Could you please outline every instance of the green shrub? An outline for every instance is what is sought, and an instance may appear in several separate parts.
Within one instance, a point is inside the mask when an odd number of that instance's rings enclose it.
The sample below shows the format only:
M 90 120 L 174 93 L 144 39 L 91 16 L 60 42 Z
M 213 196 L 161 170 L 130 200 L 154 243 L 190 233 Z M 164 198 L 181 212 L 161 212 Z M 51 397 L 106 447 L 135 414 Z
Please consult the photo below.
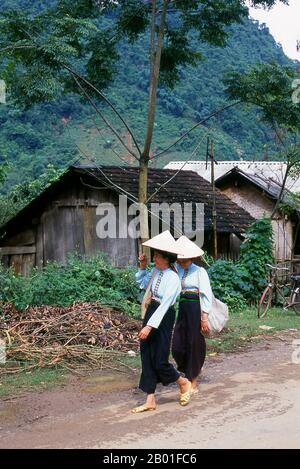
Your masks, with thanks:
M 0 196 L 0 226 L 7 222 L 10 218 L 14 216 L 32 200 L 36 198 L 40 193 L 53 183 L 58 180 L 64 171 L 55 169 L 53 165 L 49 164 L 47 167 L 45 172 L 33 180 L 25 180 L 20 184 L 16 185 L 9 194 Z M 4 179 L 4 175 L 6 178 L 6 167 L 0 165 L 0 184 Z
M 13 303 L 16 308 L 22 309 L 29 305 L 53 305 L 66 306 L 76 302 L 93 302 L 98 301 L 105 305 L 113 306 L 135 316 L 139 313 L 138 301 L 140 291 L 135 281 L 133 268 L 121 269 L 112 267 L 109 260 L 102 254 L 89 259 L 78 255 L 69 255 L 65 266 L 51 261 L 42 269 L 33 269 L 30 276 L 26 278 L 20 275 L 15 275 L 11 269 L 6 272 L 0 267 L 0 301 Z
M 239 265 L 230 261 L 220 259 L 215 261 L 208 271 L 215 296 L 226 303 L 231 310 L 240 310 L 246 307 L 246 301 L 241 291 L 250 288 L 244 270 L 239 268 Z
M 271 220 L 265 217 L 254 222 L 249 228 L 246 233 L 245 240 L 241 246 L 241 254 L 238 262 L 234 262 L 220 259 L 215 261 L 208 270 L 215 296 L 228 304 L 229 308 L 233 311 L 245 308 L 247 304 L 257 300 L 266 284 L 269 269 L 266 264 L 273 262 L 272 249 L 272 231 Z
M 111 266 L 110 261 L 104 254 L 90 258 L 74 255 L 69 256 L 65 265 L 50 261 L 42 270 L 34 269 L 29 277 L 25 278 L 19 275 L 14 274 L 13 270 L 4 271 L 0 263 L 0 301 L 13 303 L 16 308 L 22 309 L 29 305 L 55 305 L 66 306 L 76 302 L 93 302 L 97 301 L 120 309 L 136 317 L 139 316 L 139 301 L 141 294 L 134 277 L 135 268 L 118 269 Z M 215 296 L 228 304 L 231 311 L 238 311 L 246 308 L 247 304 L 257 300 L 266 282 L 268 271 L 266 264 L 272 262 L 272 232 L 270 219 L 264 218 L 254 222 L 247 231 L 245 241 L 241 247 L 241 256 L 238 262 L 234 262 L 220 259 L 214 262 L 208 270 Z
M 245 297 L 249 300 L 256 300 L 265 286 L 269 270 L 268 264 L 272 264 L 274 260 L 272 252 L 272 227 L 270 218 L 265 217 L 254 222 L 249 228 L 246 233 L 246 238 L 244 242 L 241 246 L 241 253 L 239 263 L 240 267 L 246 272 L 249 277 L 249 282 L 250 288 L 245 293 Z

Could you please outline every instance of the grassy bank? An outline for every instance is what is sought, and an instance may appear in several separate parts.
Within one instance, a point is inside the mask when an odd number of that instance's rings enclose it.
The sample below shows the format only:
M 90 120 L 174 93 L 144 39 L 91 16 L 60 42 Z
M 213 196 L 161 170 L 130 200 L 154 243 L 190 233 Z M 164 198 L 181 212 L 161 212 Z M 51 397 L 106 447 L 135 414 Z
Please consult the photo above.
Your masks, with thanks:
M 257 318 L 257 312 L 255 308 L 248 308 L 240 312 L 231 315 L 225 331 L 217 336 L 207 340 L 208 349 L 208 353 L 233 352 L 245 347 L 255 340 L 263 340 L 265 336 L 272 335 L 276 332 L 291 329 L 300 329 L 300 316 L 298 316 L 291 310 L 284 310 L 281 308 L 272 308 L 268 313 L 267 317 L 260 319 Z M 263 329 L 259 326 L 266 326 L 272 329 Z
M 10 375 L 0 375 L 0 399 L 10 396 L 17 396 L 30 391 L 38 391 L 47 390 L 57 386 L 63 384 L 67 381 L 68 373 L 63 369 L 59 367 L 48 369 L 44 368 L 26 372 L 22 372 Z

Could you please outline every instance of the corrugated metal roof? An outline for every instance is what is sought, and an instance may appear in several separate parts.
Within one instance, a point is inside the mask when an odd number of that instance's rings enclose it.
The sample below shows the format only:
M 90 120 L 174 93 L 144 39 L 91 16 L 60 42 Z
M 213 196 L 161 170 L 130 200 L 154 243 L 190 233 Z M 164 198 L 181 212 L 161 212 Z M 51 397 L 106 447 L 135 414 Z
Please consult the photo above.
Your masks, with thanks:
M 247 173 L 236 167 L 217 179 L 216 184 L 218 187 L 222 187 L 222 183 L 230 178 L 235 175 L 239 175 L 243 178 L 249 181 L 266 193 L 275 200 L 279 198 L 281 191 L 281 184 L 274 180 L 270 178 L 266 178 L 263 174 L 255 174 L 255 175 Z M 294 194 L 290 191 L 285 188 L 281 200 L 290 205 L 294 207 L 299 205 L 296 203 Z M 296 209 L 299 212 L 300 207 Z
M 281 185 L 286 169 L 286 164 L 279 161 L 219 161 L 214 167 L 215 179 L 216 180 L 235 167 L 236 167 L 243 171 L 246 175 L 253 176 L 262 177 L 266 180 L 270 179 L 270 185 L 274 184 Z M 211 166 L 209 161 L 206 167 L 206 161 L 188 161 L 183 168 L 183 170 L 196 171 L 201 176 L 209 182 L 211 179 Z M 294 193 L 300 192 L 300 177 L 293 178 L 289 176 L 286 183 L 286 189 Z M 174 161 L 167 164 L 164 168 L 169 169 L 178 170 L 186 162 L 182 161 Z

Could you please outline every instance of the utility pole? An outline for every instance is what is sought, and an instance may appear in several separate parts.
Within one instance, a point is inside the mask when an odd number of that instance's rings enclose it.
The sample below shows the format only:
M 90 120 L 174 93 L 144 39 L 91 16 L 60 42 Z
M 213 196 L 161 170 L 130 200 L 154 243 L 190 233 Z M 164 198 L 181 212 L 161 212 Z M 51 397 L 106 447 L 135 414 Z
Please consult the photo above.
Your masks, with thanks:
M 216 200 L 215 175 L 214 174 L 214 165 L 215 161 L 214 156 L 214 145 L 213 141 L 210 142 L 208 136 L 207 147 L 207 153 L 209 153 L 210 160 L 211 164 L 211 182 L 213 199 L 212 202 L 212 223 L 213 245 L 213 255 L 214 259 L 217 259 L 217 223 Z M 210 144 L 210 149 L 209 146 L 209 142 Z

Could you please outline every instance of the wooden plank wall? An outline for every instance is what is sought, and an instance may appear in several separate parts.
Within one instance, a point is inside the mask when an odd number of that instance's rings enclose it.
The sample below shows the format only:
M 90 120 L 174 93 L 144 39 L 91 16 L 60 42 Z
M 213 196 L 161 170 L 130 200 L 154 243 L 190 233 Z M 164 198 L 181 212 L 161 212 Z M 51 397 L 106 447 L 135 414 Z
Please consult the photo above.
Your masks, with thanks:
M 118 195 L 109 190 L 98 190 L 77 185 L 73 185 L 73 187 L 68 188 L 66 192 L 60 196 L 59 200 L 55 201 L 42 216 L 41 231 L 43 239 L 43 260 L 44 264 L 48 260 L 56 260 L 60 262 L 65 262 L 69 252 L 76 252 L 90 256 L 97 254 L 101 251 L 107 253 L 114 265 L 121 267 L 129 265 L 136 265 L 137 261 L 137 244 L 136 240 L 129 238 L 121 239 L 117 238 L 113 239 L 107 238 L 101 239 L 97 236 L 96 229 L 97 224 L 101 217 L 96 214 L 96 209 L 99 203 L 108 202 L 115 205 L 119 203 Z M 117 222 L 118 220 L 118 208 L 117 210 Z
M 118 206 L 119 196 L 108 188 L 94 189 L 81 184 L 80 180 L 75 177 L 68 186 L 44 207 L 42 207 L 39 214 L 32 214 L 33 219 L 28 219 L 28 226 L 24 226 L 20 232 L 2 241 L 2 249 L 5 248 L 0 255 L 3 264 L 8 267 L 12 265 L 17 272 L 27 275 L 33 266 L 43 266 L 48 261 L 56 261 L 65 263 L 69 252 L 75 252 L 91 256 L 101 252 L 106 252 L 113 264 L 120 267 L 137 264 L 138 246 L 137 240 L 129 238 L 109 238 L 101 239 L 97 236 L 96 227 L 101 217 L 95 212 L 99 203 L 108 202 Z M 117 220 L 118 222 L 118 207 L 117 209 Z M 15 246 L 19 248 L 16 252 Z M 119 229 L 117 222 L 117 231 Z
M 33 226 L 18 233 L 14 236 L 8 239 L 5 246 L 0 248 L 0 258 L 2 263 L 6 268 L 11 266 L 14 268 L 15 272 L 27 276 L 31 270 L 35 266 L 36 260 L 36 248 L 35 244 L 36 234 L 36 228 L 34 224 Z

